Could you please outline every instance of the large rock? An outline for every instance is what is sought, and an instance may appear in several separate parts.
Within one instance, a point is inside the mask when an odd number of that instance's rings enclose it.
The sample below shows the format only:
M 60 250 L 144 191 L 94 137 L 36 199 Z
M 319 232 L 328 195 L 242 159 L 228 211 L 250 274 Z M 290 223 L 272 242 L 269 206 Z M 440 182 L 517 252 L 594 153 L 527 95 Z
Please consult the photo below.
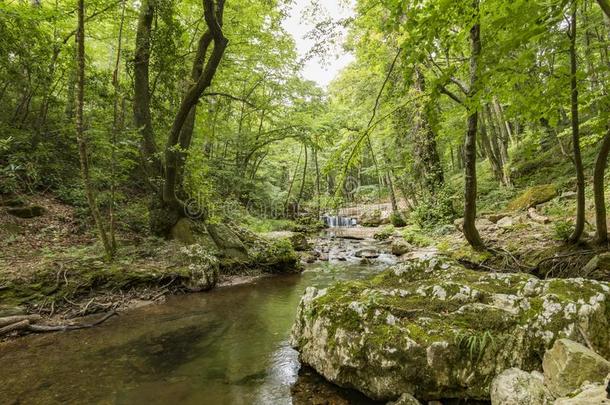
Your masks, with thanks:
M 354 256 L 358 258 L 372 259 L 376 259 L 380 256 L 380 252 L 377 249 L 373 248 L 364 248 L 359 250 L 354 253 Z
M 391 253 L 396 256 L 400 256 L 408 252 L 412 249 L 411 245 L 403 239 L 396 239 L 392 241 L 391 246 Z
M 558 398 L 553 404 L 555 405 L 610 405 L 610 376 L 609 374 L 603 383 L 592 384 L 588 384 L 580 388 L 576 394 L 567 397 Z
M 193 292 L 207 291 L 215 287 L 218 281 L 219 269 L 219 261 L 207 248 L 201 245 L 195 244 L 194 245 L 186 246 L 181 249 L 181 252 L 184 256 L 188 265 L 188 271 L 189 277 L 183 281 L 184 287 Z
M 231 228 L 227 225 L 219 223 L 218 224 L 206 223 L 206 229 L 223 256 L 235 260 L 248 260 L 249 258 L 247 249 L 243 242 Z
M 301 360 L 338 385 L 357 389 L 374 399 L 389 400 L 408 392 L 420 399 L 459 398 L 488 399 L 491 380 L 507 368 L 516 367 L 528 371 L 540 368 L 543 353 L 558 337 L 582 341 L 582 331 L 602 355 L 610 355 L 610 287 L 608 283 L 579 279 L 554 279 L 542 281 L 530 275 L 485 273 L 468 270 L 456 265 L 442 264 L 433 259 L 428 262 L 412 262 L 401 264 L 368 280 L 339 283 L 325 290 L 308 288 L 300 303 L 291 341 L 300 352 Z
M 543 376 L 536 372 L 529 373 L 516 368 L 510 368 L 499 374 L 492 382 L 490 390 L 491 401 L 492 405 L 546 405 L 552 403 L 552 396 L 544 385 Z
M 610 362 L 586 347 L 576 342 L 565 339 L 558 339 L 554 344 L 550 350 L 545 353 L 543 361 L 543 366 L 545 382 L 553 394 L 558 397 L 565 396 L 573 392 L 579 388 L 586 382 L 593 383 L 601 383 L 610 372 Z M 606 302 L 607 307 L 610 304 Z
M 361 215 L 359 223 L 363 226 L 368 227 L 376 227 L 382 225 L 383 221 L 381 211 L 379 210 L 372 210 L 374 211 L 365 212 Z
M 192 229 L 193 225 L 190 219 L 186 218 L 181 218 L 172 228 L 170 232 L 171 238 L 180 242 L 186 245 L 192 245 L 196 243 L 194 234 Z
M 508 210 L 526 210 L 539 204 L 549 201 L 558 195 L 557 187 L 553 184 L 547 184 L 545 185 L 540 185 L 531 187 L 527 189 L 519 196 L 510 202 L 508 206 Z

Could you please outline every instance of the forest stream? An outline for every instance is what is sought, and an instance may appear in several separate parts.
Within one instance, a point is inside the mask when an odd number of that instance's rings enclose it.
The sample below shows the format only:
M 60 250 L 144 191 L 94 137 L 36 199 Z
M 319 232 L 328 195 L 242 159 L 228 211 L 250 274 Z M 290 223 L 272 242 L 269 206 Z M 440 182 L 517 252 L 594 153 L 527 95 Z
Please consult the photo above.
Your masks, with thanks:
M 322 249 L 329 251 L 331 261 L 307 265 L 303 274 L 264 277 L 252 283 L 220 288 L 209 293 L 172 296 L 163 304 L 147 306 L 128 311 L 97 328 L 71 332 L 29 336 L 1 345 L 0 392 L 1 403 L 115 403 L 248 404 L 292 404 L 291 386 L 296 382 L 300 366 L 297 352 L 290 347 L 288 340 L 299 300 L 306 286 L 324 287 L 338 280 L 359 278 L 378 272 L 392 262 L 391 256 L 383 253 L 371 264 L 363 266 L 354 254 L 358 249 L 374 247 L 376 242 L 370 240 L 322 239 Z

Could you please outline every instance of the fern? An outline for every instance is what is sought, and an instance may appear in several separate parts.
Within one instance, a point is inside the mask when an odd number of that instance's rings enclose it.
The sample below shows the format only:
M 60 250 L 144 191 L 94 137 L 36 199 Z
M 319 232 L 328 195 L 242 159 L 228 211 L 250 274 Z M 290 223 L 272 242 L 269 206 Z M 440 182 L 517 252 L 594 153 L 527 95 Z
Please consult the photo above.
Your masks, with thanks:
M 493 336 L 488 330 L 480 334 L 476 333 L 469 333 L 465 332 L 457 334 L 455 340 L 456 344 L 460 350 L 466 351 L 472 361 L 480 361 L 488 347 L 495 348 L 495 340 Z

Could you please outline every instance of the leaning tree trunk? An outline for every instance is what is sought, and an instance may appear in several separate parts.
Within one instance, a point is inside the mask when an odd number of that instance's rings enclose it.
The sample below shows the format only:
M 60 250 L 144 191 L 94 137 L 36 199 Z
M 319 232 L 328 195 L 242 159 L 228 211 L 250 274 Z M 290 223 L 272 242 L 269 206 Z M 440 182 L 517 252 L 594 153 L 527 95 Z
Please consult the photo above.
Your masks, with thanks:
M 141 6 L 136 37 L 136 46 L 134 58 L 134 120 L 142 137 L 143 168 L 154 192 L 150 213 L 151 231 L 157 235 L 168 236 L 171 230 L 181 217 L 205 217 L 204 210 L 192 207 L 181 199 L 181 188 L 183 183 L 185 154 L 190 146 L 194 121 L 195 107 L 205 91 L 211 84 L 226 49 L 228 42 L 222 31 L 222 23 L 224 7 L 224 0 L 203 0 L 204 16 L 207 28 L 200 39 L 192 73 L 192 82 L 184 94 L 173 121 L 163 152 L 163 162 L 158 158 L 159 154 L 155 144 L 150 109 L 149 69 L 151 46 L 150 42 L 152 23 L 154 15 L 154 0 L 144 0 Z M 202 62 L 211 47 L 206 63 Z
M 107 257 L 111 258 L 114 253 L 106 232 L 97 203 L 95 192 L 91 183 L 88 157 L 87 144 L 84 134 L 83 112 L 84 102 L 84 78 L 85 72 L 84 19 L 84 0 L 78 0 L 78 25 L 76 38 L 77 42 L 77 58 L 76 81 L 77 86 L 75 103 L 76 111 L 76 130 L 80 162 L 81 174 L 89 207 L 97 228 L 99 237 L 103 245 Z
M 570 79 L 571 101 L 571 116 L 572 134 L 574 163 L 577 177 L 577 208 L 575 229 L 568 239 L 569 242 L 574 243 L 578 242 L 581 237 L 584 230 L 585 216 L 585 186 L 584 171 L 580 147 L 579 126 L 578 91 L 577 84 L 577 66 L 576 43 L 576 6 L 574 3 L 570 24 L 569 39 L 570 37 Z
M 468 105 L 469 110 L 468 123 L 468 127 L 465 139 L 464 150 L 465 183 L 464 202 L 464 216 L 463 233 L 469 244 L 475 249 L 484 249 L 484 244 L 476 227 L 476 210 L 477 188 L 476 165 L 476 139 L 478 124 L 478 112 L 471 101 Z M 475 22 L 470 30 L 470 44 L 471 48 L 470 67 L 470 87 L 468 97 L 472 100 L 476 95 L 478 88 L 478 65 L 481 48 L 479 15 L 479 0 L 474 0 L 473 3 L 474 12 L 477 13 Z

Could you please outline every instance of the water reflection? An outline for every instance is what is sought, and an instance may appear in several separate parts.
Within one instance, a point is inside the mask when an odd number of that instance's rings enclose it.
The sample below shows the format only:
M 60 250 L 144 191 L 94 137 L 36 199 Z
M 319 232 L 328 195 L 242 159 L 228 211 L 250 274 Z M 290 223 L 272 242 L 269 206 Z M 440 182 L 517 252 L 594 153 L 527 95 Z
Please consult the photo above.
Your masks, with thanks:
M 311 267 L 303 275 L 264 278 L 253 284 L 219 289 L 210 293 L 171 297 L 167 303 L 136 309 L 109 321 L 100 328 L 57 334 L 33 336 L 0 345 L 0 403 L 48 403 L 161 404 L 170 403 L 193 404 L 292 404 L 290 389 L 297 378 L 299 367 L 297 354 L 288 344 L 288 338 L 298 302 L 305 287 L 310 285 L 325 286 L 338 279 L 355 278 L 378 271 L 377 267 L 352 265 L 340 267 L 322 266 Z

